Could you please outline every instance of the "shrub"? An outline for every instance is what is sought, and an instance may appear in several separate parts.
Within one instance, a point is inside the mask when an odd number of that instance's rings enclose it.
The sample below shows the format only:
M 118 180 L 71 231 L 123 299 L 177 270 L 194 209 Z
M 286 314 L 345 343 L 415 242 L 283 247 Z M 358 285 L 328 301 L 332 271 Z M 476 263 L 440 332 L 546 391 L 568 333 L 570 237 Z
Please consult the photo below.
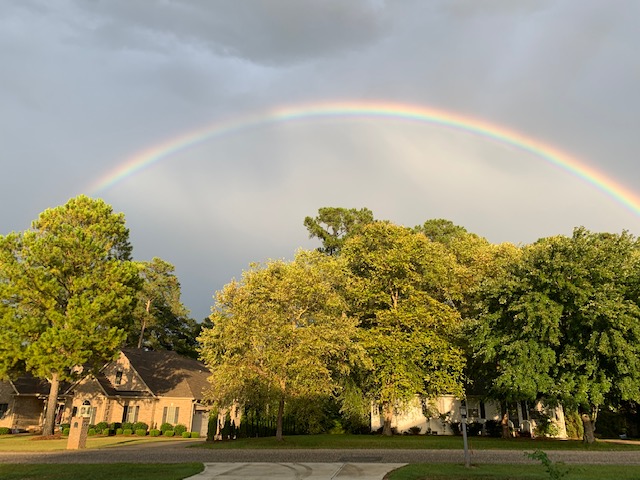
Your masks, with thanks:
M 172 424 L 166 422 L 162 424 L 160 428 L 161 432 L 163 432 L 174 429 Z
M 102 433 L 103 435 L 108 436 L 111 434 L 111 430 L 108 428 L 104 429 L 103 428 Z
M 62 435 L 64 436 L 68 436 L 70 432 L 70 428 L 69 427 L 65 427 L 62 431 Z
M 174 430 L 176 435 L 183 435 L 181 434 L 187 431 L 187 427 L 186 426 L 181 424 L 177 424 L 173 429 Z
M 409 433 L 413 435 L 417 435 L 420 434 L 421 430 L 421 427 L 417 426 L 413 426 L 409 428 Z
M 71 426 L 71 424 L 69 423 L 63 423 L 58 427 L 60 427 L 60 431 L 64 431 L 65 428 L 70 428 Z
M 7 427 L 0 427 L 0 435 L 4 435 L 9 434 L 11 433 L 11 429 Z
M 468 424 L 468 434 L 471 436 L 477 436 L 482 435 L 483 427 L 482 423 L 478 422 L 472 422 Z
M 88 436 L 95 436 L 97 433 L 96 429 L 94 428 L 90 428 L 88 431 Z
M 183 437 L 181 438 L 191 438 L 191 432 L 185 431 L 186 432 L 182 432 L 181 436 Z
M 199 432 L 191 432 L 191 438 L 199 438 L 200 436 Z
M 163 433 L 164 436 L 169 437 L 173 437 L 175 433 L 173 430 L 165 430 Z
M 124 434 L 124 430 L 121 428 L 117 428 L 116 431 L 116 435 L 122 435 Z
M 157 429 L 152 429 L 150 430 L 149 431 L 149 436 L 154 437 L 156 437 L 160 435 L 161 433 L 161 431 Z
M 124 430 L 132 430 L 133 432 L 133 423 L 129 422 L 123 422 L 121 428 Z
M 487 420 L 485 424 L 485 431 L 488 436 L 497 438 L 501 438 L 502 434 L 502 426 L 499 420 Z
M 115 431 L 119 428 L 122 428 L 122 424 L 118 422 L 113 422 L 109 424 L 110 431 L 111 430 Z
M 133 430 L 128 428 L 127 429 L 123 429 L 123 435 L 131 435 L 133 434 Z
M 95 428 L 96 431 L 101 432 L 102 432 L 110 427 L 109 426 L 108 423 L 103 421 L 96 424 L 94 428 Z
M 147 432 L 147 430 L 145 429 L 136 429 L 135 431 L 135 435 L 138 436 L 146 436 Z
M 148 424 L 144 422 L 137 422 L 133 425 L 132 429 L 135 431 L 142 429 L 146 432 L 149 428 Z

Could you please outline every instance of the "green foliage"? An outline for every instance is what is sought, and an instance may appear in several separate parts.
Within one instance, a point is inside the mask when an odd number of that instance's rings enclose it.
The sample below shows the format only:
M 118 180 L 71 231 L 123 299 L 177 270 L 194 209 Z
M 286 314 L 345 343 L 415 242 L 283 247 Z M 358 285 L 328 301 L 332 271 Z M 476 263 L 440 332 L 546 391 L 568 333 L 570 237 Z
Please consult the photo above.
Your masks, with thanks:
M 562 464 L 553 462 L 549 459 L 547 454 L 543 451 L 537 450 L 532 453 L 525 453 L 526 457 L 532 460 L 537 460 L 541 462 L 549 476 L 550 480 L 560 480 L 566 476 L 569 472 L 569 469 Z
M 109 436 L 110 435 L 112 431 L 110 429 L 106 428 L 101 431 L 102 435 L 107 436 Z
M 167 437 L 173 437 L 175 434 L 176 433 L 172 430 L 164 430 L 162 434 Z
M 359 234 L 347 239 L 340 255 L 346 262 L 351 274 L 347 289 L 352 310 L 360 320 L 358 341 L 365 351 L 369 362 L 368 367 L 353 377 L 355 383 L 367 396 L 381 405 L 385 416 L 385 433 L 389 434 L 389 423 L 395 407 L 414 399 L 416 395 L 434 397 L 445 393 L 462 395 L 462 373 L 465 362 L 463 352 L 456 344 L 456 338 L 461 326 L 459 314 L 450 304 L 449 300 L 455 292 L 456 284 L 450 273 L 455 270 L 455 259 L 443 245 L 432 242 L 423 235 L 406 228 L 384 223 L 373 223 L 362 228 Z
M 95 436 L 97 433 L 96 429 L 94 428 L 89 428 L 87 434 L 89 436 Z
M 62 429 L 62 435 L 64 436 L 68 436 L 70 432 L 70 428 L 68 427 L 66 427 Z
M 251 270 L 244 272 L 241 281 L 228 284 L 217 296 L 216 306 L 212 315 L 213 328 L 204 330 L 199 338 L 202 358 L 211 370 L 213 382 L 209 390 L 210 399 L 218 406 L 227 407 L 235 402 L 248 403 L 259 401 L 282 401 L 310 396 L 331 394 L 338 386 L 338 380 L 345 377 L 358 357 L 358 347 L 354 342 L 356 334 L 356 320 L 346 315 L 346 305 L 339 289 L 344 283 L 344 269 L 340 260 L 315 252 L 299 251 L 293 262 L 271 261 L 264 265 L 254 265 Z
M 128 428 L 124 428 L 122 433 L 124 434 L 122 435 L 128 436 L 133 435 L 133 430 Z
M 94 428 L 98 431 L 101 432 L 104 430 L 109 428 L 109 424 L 108 423 L 103 421 L 96 424 Z
M 0 427 L 0 435 L 6 435 L 11 433 L 11 429 L 7 427 Z
M 164 432 L 168 430 L 172 430 L 174 429 L 173 424 L 166 422 L 162 424 L 160 428 L 161 431 Z
M 484 311 L 469 338 L 479 359 L 493 368 L 493 395 L 504 398 L 533 400 L 542 396 L 573 409 L 580 407 L 586 411 L 595 413 L 600 405 L 640 399 L 640 307 L 638 303 L 639 253 L 637 240 L 626 232 L 618 235 L 591 233 L 580 227 L 569 237 L 560 236 L 542 239 L 523 250 L 521 258 L 500 277 L 486 284 L 484 292 Z
M 138 436 L 146 436 L 147 434 L 147 430 L 145 429 L 136 429 L 135 431 L 135 435 Z
M 134 423 L 130 422 L 123 422 L 122 425 L 121 424 L 123 430 L 129 430 L 133 431 L 134 429 Z
M 191 438 L 191 432 L 186 431 L 181 433 L 182 438 Z M 177 431 L 176 434 L 177 435 L 178 435 Z
M 102 201 L 79 196 L 62 206 L 42 212 L 29 230 L 0 237 L 0 377 L 7 377 L 18 369 L 28 370 L 36 377 L 49 380 L 51 384 L 50 400 L 55 403 L 60 381 L 77 379 L 78 365 L 96 369 L 114 358 L 125 337 L 125 328 L 130 321 L 140 283 L 136 266 L 130 260 L 131 248 L 123 215 L 113 213 L 112 208 Z M 44 434 L 53 434 L 55 407 L 53 403 L 45 421 Z
M 198 438 L 200 437 L 200 433 L 198 432 L 191 432 L 191 433 L 190 437 L 193 438 Z
M 340 251 L 346 239 L 351 236 L 359 232 L 363 226 L 374 222 L 373 214 L 368 208 L 356 209 L 351 209 L 328 207 L 318 209 L 318 215 L 314 218 L 307 216 L 304 220 L 304 224 L 309 233 L 309 238 L 319 238 L 322 243 L 322 247 L 318 248 L 318 251 L 330 255 L 337 255 Z
M 173 429 L 176 435 L 180 435 L 186 431 L 187 431 L 187 427 L 185 425 L 181 424 L 177 424 Z
M 122 428 L 117 428 L 116 431 L 116 435 L 123 435 L 124 433 L 124 429 Z
M 162 433 L 160 430 L 156 429 L 152 429 L 150 430 L 149 431 L 149 436 L 154 437 L 160 436 L 161 432 Z
M 137 306 L 133 316 L 135 320 L 128 332 L 127 345 L 148 348 L 155 350 L 171 350 L 181 354 L 196 357 L 196 338 L 200 330 L 197 322 L 189 317 L 189 312 L 181 301 L 181 291 L 180 284 L 175 274 L 175 266 L 159 258 L 155 257 L 149 262 L 137 262 L 143 284 L 138 296 Z
M 137 422 L 132 425 L 132 428 L 134 431 L 141 430 L 147 431 L 149 427 L 147 423 L 143 422 Z
M 565 409 L 564 413 L 565 415 L 565 425 L 568 438 L 573 439 L 578 439 L 582 438 L 584 433 L 582 421 L 579 414 L 577 410 L 571 409 Z

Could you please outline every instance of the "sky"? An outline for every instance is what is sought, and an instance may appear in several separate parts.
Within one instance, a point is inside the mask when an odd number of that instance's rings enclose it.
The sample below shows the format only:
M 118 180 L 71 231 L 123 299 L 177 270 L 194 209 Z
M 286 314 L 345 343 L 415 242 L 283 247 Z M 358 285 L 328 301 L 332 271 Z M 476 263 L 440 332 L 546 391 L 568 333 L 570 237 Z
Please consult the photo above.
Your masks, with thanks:
M 214 294 L 254 262 L 291 257 L 298 248 L 316 248 L 302 222 L 323 207 L 370 208 L 376 217 L 412 227 L 432 218 L 446 218 L 495 243 L 527 244 L 547 235 L 569 235 L 577 225 L 596 231 L 640 233 L 640 133 L 639 1 L 631 0 L 322 0 L 0 0 L 0 159 L 0 234 L 27 229 L 40 212 L 81 194 L 101 198 L 125 215 L 136 260 L 159 257 L 175 265 L 185 304 L 198 321 L 210 313 Z M 408 111 L 437 113 L 410 118 Z M 447 114 L 456 120 L 450 124 L 441 120 Z

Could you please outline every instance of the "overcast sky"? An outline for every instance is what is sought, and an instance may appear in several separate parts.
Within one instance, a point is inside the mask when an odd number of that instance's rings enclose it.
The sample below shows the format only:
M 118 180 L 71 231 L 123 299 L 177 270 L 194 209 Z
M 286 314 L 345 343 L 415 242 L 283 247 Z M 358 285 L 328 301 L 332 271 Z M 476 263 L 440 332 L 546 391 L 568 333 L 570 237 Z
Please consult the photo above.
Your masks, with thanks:
M 640 216 L 595 186 L 537 156 L 489 139 L 436 125 L 375 117 L 307 119 L 262 124 L 214 137 L 172 155 L 100 192 L 91 191 L 92 186 L 145 150 L 210 125 L 246 118 L 266 118 L 279 108 L 346 102 L 390 102 L 441 110 L 506 128 L 561 150 L 628 189 L 640 193 L 640 89 L 640 2 L 633 0 L 394 0 L 163 0 L 0 0 L 0 150 L 2 159 L 0 233 L 26 229 L 39 213 L 81 193 L 99 196 L 126 215 L 136 259 L 145 260 L 157 256 L 174 264 L 183 287 L 183 300 L 197 320 L 209 315 L 213 293 L 257 260 L 291 257 L 298 247 L 314 248 L 319 244 L 308 239 L 302 220 L 324 206 L 369 207 L 377 217 L 412 227 L 432 218 L 446 218 L 495 242 L 528 243 L 547 235 L 568 234 L 579 224 L 596 231 L 640 233 Z

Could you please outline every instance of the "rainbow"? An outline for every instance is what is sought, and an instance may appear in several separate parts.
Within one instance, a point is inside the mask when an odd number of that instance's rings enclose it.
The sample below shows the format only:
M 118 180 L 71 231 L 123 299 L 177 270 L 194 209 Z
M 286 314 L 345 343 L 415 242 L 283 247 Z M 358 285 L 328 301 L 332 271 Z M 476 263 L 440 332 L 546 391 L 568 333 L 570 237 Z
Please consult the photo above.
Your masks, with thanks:
M 605 193 L 636 214 L 640 215 L 640 197 L 596 169 L 553 147 L 517 132 L 498 125 L 474 118 L 440 110 L 410 105 L 382 102 L 339 102 L 335 103 L 307 104 L 276 109 L 269 111 L 211 124 L 199 129 L 191 131 L 136 153 L 97 181 L 88 190 L 91 195 L 99 194 L 121 181 L 179 152 L 200 143 L 214 138 L 276 123 L 325 118 L 369 118 L 394 119 L 435 125 L 460 131 L 513 147 L 517 149 L 534 155 L 582 179 Z

